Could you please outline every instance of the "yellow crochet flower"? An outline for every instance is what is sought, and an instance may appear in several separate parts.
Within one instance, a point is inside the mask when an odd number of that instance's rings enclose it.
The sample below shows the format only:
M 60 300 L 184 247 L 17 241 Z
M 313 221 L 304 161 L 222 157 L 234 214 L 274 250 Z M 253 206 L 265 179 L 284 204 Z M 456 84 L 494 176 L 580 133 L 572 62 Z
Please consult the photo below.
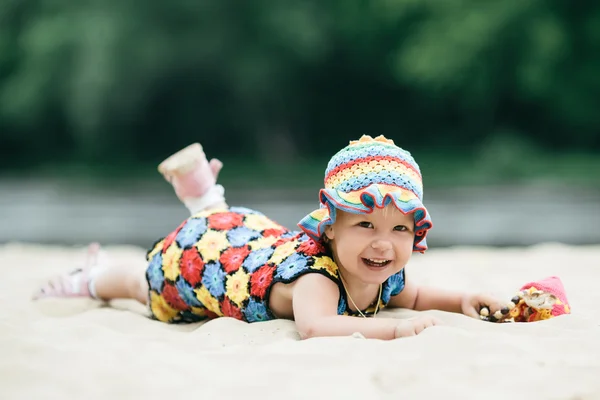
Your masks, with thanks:
M 246 215 L 244 221 L 245 221 L 245 225 L 249 228 L 260 232 L 267 229 L 281 229 L 281 226 L 277 224 L 265 217 L 260 215 L 250 214 L 251 215 Z
M 248 285 L 250 276 L 243 269 L 239 269 L 236 273 L 227 277 L 226 284 L 226 294 L 230 299 L 240 307 L 245 300 L 249 297 Z
M 206 309 L 199 307 L 191 307 L 191 312 L 195 315 L 202 317 L 206 317 Z
M 153 248 L 147 255 L 146 259 L 149 261 L 159 252 L 162 251 L 164 242 L 164 239 L 163 239 L 158 242 L 157 242 Z
M 269 247 L 278 240 L 279 240 L 279 238 L 275 236 L 269 236 L 265 237 L 261 237 L 248 243 L 252 251 L 265 248 Z
M 196 245 L 199 252 L 205 262 L 215 261 L 219 259 L 221 251 L 222 251 L 230 246 L 230 244 L 226 236 L 226 232 L 221 232 L 209 229 L 204 234 L 200 240 Z
M 287 257 L 293 253 L 298 243 L 296 240 L 294 240 L 285 243 L 280 246 L 278 246 L 272 255 L 268 263 L 273 263 L 277 265 L 283 261 Z
M 315 261 L 313 267 L 313 268 L 325 270 L 328 274 L 334 277 L 338 277 L 338 268 L 336 263 L 329 257 L 325 256 L 319 257 L 312 257 Z
M 150 290 L 150 302 L 151 310 L 153 314 L 159 321 L 166 322 L 170 322 L 178 315 L 178 311 L 169 306 L 164 298 L 155 292 Z
M 164 273 L 165 278 L 174 281 L 176 280 L 180 272 L 180 268 L 179 264 L 180 260 L 183 250 L 175 243 L 177 242 L 173 242 L 166 251 L 163 255 L 163 264 L 162 268 Z
M 219 317 L 223 315 L 220 309 L 218 300 L 212 296 L 206 287 L 202 286 L 198 289 L 195 289 L 194 291 L 198 300 L 203 304 L 206 309 L 218 315 Z

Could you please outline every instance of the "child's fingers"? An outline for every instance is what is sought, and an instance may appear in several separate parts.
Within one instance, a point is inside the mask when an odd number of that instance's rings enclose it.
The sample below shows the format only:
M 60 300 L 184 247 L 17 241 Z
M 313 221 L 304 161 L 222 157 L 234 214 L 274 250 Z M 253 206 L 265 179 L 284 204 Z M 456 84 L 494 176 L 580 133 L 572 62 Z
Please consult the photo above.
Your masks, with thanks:
M 411 321 L 407 320 L 402 320 L 404 321 L 399 321 L 399 322 L 395 329 L 395 338 L 414 336 L 417 334 L 415 325 Z
M 515 304 L 510 302 L 503 303 L 491 296 L 482 296 L 480 300 L 481 303 L 484 304 L 481 308 L 479 315 L 481 319 L 492 322 L 502 322 L 508 318 L 512 318 L 511 311 L 514 308 Z
M 496 297 L 485 295 L 480 298 L 480 304 L 484 305 L 488 307 L 492 315 L 499 311 L 500 311 L 502 315 L 506 315 L 509 313 L 511 306 L 510 302 L 501 302 Z
M 415 321 L 414 326 L 414 330 L 416 334 L 419 334 L 426 329 L 435 325 L 435 323 L 433 319 L 420 319 L 417 321 Z
M 428 328 L 438 325 L 442 324 L 442 322 L 436 318 L 428 316 L 420 316 L 412 319 L 401 321 L 396 328 L 395 337 L 405 337 L 417 335 L 419 334 Z
M 486 295 L 480 299 L 480 302 L 488 306 L 491 312 L 494 313 L 501 310 L 507 305 L 499 301 L 494 297 Z
M 478 319 L 480 318 L 480 310 L 478 310 L 474 307 L 472 306 L 470 306 L 464 310 L 463 311 L 464 314 L 468 316 L 473 318 Z

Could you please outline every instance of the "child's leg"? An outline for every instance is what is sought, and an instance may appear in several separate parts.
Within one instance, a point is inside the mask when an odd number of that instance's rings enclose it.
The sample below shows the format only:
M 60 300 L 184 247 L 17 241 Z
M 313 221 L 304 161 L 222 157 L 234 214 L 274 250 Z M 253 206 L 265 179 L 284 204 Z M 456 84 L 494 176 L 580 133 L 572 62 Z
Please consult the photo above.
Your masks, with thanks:
M 90 297 L 101 300 L 124 299 L 134 299 L 143 304 L 147 304 L 148 286 L 145 275 L 147 261 L 143 259 L 136 265 L 112 265 L 106 260 L 99 260 L 100 248 L 96 242 L 89 245 L 86 261 L 82 267 L 49 281 L 34 294 L 34 300 L 51 297 L 63 297 L 67 298 L 80 297 Z
M 201 146 L 198 142 L 190 145 L 167 158 L 158 166 L 158 170 L 173 187 L 177 196 L 184 204 L 188 209 L 192 215 L 206 209 L 217 208 L 227 208 L 224 196 L 224 188 L 216 183 L 217 178 L 223 164 L 217 159 L 212 159 L 209 164 Z
M 104 300 L 117 299 L 133 299 L 143 304 L 147 304 L 148 296 L 148 285 L 145 274 L 148 263 L 145 260 L 138 266 L 133 267 L 129 266 L 117 266 L 109 267 L 97 275 L 91 282 L 95 291 L 96 298 Z
M 103 300 L 122 299 L 134 299 L 146 305 L 149 287 L 145 276 L 147 263 L 144 259 L 138 266 L 126 266 L 104 265 L 98 262 L 99 244 L 91 244 L 88 250 L 88 259 L 83 267 L 50 281 L 45 285 L 34 295 L 34 299 L 46 297 L 90 297 Z M 192 215 L 206 209 L 228 207 L 224 198 L 224 190 L 222 186 L 216 184 L 216 179 L 222 166 L 221 161 L 214 159 L 208 162 L 200 144 L 195 143 L 177 152 L 162 162 L 158 168 L 161 173 L 173 186 L 178 197 L 186 206 Z

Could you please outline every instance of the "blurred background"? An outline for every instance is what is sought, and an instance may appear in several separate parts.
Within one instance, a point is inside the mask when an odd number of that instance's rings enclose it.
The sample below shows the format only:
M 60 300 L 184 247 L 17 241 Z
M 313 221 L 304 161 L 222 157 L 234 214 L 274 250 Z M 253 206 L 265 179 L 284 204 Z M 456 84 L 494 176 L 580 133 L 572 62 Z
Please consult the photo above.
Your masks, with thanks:
M 600 3 L 589 1 L 528 0 L 512 1 L 450 0 L 446 1 L 391 0 L 271 1 L 200 0 L 75 2 L 71 1 L 0 0 L 0 242 L 21 241 L 79 246 L 91 240 L 147 246 L 177 226 L 188 214 L 156 169 L 157 163 L 175 151 L 197 140 L 209 156 L 225 162 L 220 178 L 230 204 L 254 207 L 291 228 L 316 205 L 328 157 L 362 134 L 385 135 L 414 155 L 424 175 L 424 200 L 435 223 L 429 237 L 429 247 L 461 245 L 521 246 L 551 241 L 572 244 L 600 243 Z

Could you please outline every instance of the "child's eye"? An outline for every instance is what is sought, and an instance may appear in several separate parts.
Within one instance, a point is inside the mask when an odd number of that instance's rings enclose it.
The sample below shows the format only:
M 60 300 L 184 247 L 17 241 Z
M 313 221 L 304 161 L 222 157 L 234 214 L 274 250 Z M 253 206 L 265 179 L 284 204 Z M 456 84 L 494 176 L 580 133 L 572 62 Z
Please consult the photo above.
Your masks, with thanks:
M 395 226 L 394 229 L 396 231 L 405 231 L 409 229 L 406 226 L 402 225 L 397 225 L 399 226 Z
M 358 226 L 366 228 L 371 228 L 373 227 L 372 223 L 365 221 L 361 221 L 363 222 L 358 223 Z

